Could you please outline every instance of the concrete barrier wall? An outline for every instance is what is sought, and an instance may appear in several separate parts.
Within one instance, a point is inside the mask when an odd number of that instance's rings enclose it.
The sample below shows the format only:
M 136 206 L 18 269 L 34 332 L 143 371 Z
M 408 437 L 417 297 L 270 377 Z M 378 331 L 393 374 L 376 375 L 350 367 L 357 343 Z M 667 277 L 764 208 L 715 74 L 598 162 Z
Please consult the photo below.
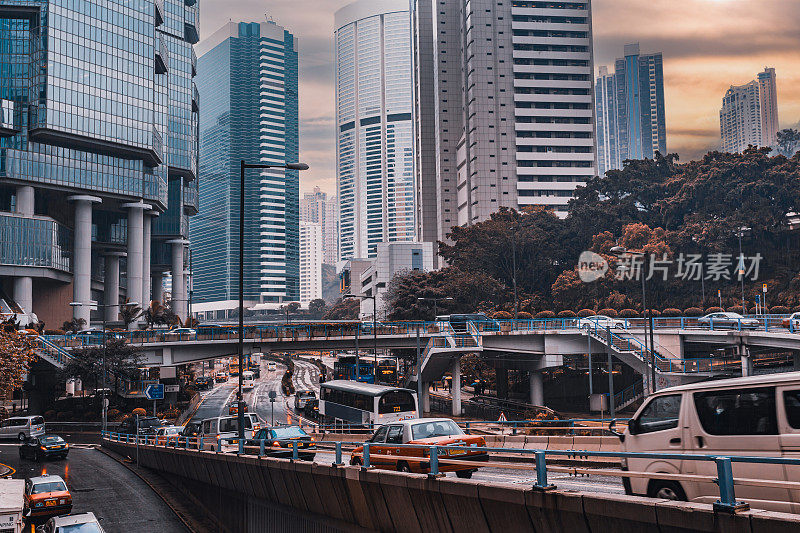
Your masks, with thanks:
M 489 485 L 484 482 L 446 478 L 432 479 L 427 476 L 353 467 L 338 467 L 279 459 L 229 455 L 139 446 L 140 465 L 158 471 L 193 493 L 220 521 L 220 529 L 239 532 L 262 531 L 372 531 L 425 532 L 488 531 L 505 533 L 516 531 L 585 533 L 602 532 L 661 532 L 668 533 L 711 532 L 780 533 L 800 530 L 800 515 L 753 511 L 732 515 L 714 514 L 710 505 L 685 503 L 609 494 L 590 494 L 568 491 L 539 492 L 524 486 Z M 103 445 L 121 454 L 134 456 L 135 446 L 104 441 Z

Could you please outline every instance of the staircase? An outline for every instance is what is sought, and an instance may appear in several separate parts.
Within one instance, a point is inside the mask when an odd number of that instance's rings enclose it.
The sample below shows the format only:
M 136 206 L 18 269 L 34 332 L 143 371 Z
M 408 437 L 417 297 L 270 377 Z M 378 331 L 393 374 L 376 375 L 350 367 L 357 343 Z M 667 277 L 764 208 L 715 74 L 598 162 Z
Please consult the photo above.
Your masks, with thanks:
M 480 333 L 476 327 L 470 322 L 466 331 L 456 332 L 448 322 L 441 322 L 436 325 L 441 328 L 440 333 L 431 336 L 422 353 L 421 375 L 424 382 L 436 381 L 448 370 L 453 359 L 467 353 L 473 353 L 482 351 L 482 341 Z M 419 378 L 416 372 L 407 378 L 406 386 L 413 382 L 417 382 Z
M 38 336 L 34 344 L 37 355 L 42 359 L 50 363 L 59 369 L 63 369 L 66 365 L 68 361 L 72 358 L 68 352 L 62 348 L 58 346 L 41 336 Z
M 614 405 L 616 410 L 622 410 L 638 401 L 644 397 L 644 385 L 643 381 L 638 381 L 629 387 L 619 392 L 615 393 L 614 398 Z

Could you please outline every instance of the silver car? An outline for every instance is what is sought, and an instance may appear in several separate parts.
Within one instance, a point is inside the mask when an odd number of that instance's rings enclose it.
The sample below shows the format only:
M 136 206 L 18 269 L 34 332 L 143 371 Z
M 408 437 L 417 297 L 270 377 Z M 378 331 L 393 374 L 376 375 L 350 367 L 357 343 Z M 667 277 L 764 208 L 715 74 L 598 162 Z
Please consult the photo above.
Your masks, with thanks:
M 747 318 L 738 313 L 730 312 L 718 312 L 705 315 L 697 320 L 698 326 L 712 328 L 740 329 L 755 329 L 761 326 L 761 322 L 757 319 L 753 318 Z
M 91 512 L 55 517 L 50 519 L 42 526 L 37 530 L 43 533 L 70 533 L 74 532 L 85 533 L 104 533 L 104 530 L 99 523 L 95 515 Z
M 594 315 L 578 319 L 578 327 L 581 329 L 591 329 L 598 328 L 603 329 L 607 328 L 618 329 L 627 329 L 626 320 L 612 318 L 604 315 Z

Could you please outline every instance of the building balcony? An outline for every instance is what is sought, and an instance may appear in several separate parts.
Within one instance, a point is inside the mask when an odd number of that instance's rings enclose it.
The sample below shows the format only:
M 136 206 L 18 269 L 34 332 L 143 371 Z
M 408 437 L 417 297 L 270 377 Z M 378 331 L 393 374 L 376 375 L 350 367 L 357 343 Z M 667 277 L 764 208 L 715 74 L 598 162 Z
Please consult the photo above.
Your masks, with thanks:
M 191 55 L 191 75 L 193 78 L 197 76 L 197 61 L 198 61 L 196 53 L 193 47 L 192 46 Z
M 184 185 L 183 190 L 183 196 L 184 214 L 191 216 L 198 214 L 199 210 L 199 192 L 197 186 L 197 180 L 194 180 Z
M 14 102 L 10 100 L 0 99 L 0 137 L 8 137 L 14 135 L 20 131 L 19 127 L 16 126 L 14 116 Z
M 157 27 L 163 24 L 165 19 L 164 16 L 165 13 L 164 0 L 154 0 L 155 13 L 154 14 L 155 26 Z
M 72 234 L 71 230 L 48 217 L 35 216 L 31 217 L 26 217 L 13 213 L 0 213 L 0 266 L 35 267 L 49 268 L 66 272 L 71 272 L 71 248 Z
M 197 0 L 185 0 L 185 5 L 188 6 L 193 6 L 196 4 Z
M 185 23 L 184 26 L 184 36 L 186 41 L 192 44 L 197 44 L 199 41 L 199 34 L 195 24 Z
M 156 32 L 155 61 L 155 72 L 158 74 L 164 74 L 168 72 L 169 59 L 167 46 L 162 34 L 160 32 Z

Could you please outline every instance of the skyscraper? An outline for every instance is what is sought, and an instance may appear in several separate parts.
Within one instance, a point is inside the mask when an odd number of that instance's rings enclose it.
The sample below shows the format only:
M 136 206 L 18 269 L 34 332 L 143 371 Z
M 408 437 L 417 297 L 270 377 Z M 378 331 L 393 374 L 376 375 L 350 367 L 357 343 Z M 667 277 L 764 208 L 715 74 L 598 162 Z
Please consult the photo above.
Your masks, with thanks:
M 359 0 L 337 11 L 335 17 L 337 188 L 340 209 L 340 259 L 375 256 L 378 243 L 413 240 L 415 233 L 412 127 L 412 95 L 409 9 L 408 0 Z
M 207 302 L 202 306 L 206 311 L 213 310 L 208 301 L 220 302 L 220 309 L 228 307 L 224 302 L 238 298 L 238 223 L 240 183 L 240 162 L 282 165 L 297 161 L 299 156 L 298 69 L 297 39 L 288 31 L 272 21 L 259 23 L 228 23 L 199 45 L 197 85 L 206 96 L 208 105 L 200 120 L 201 170 L 208 179 L 200 189 L 200 203 L 205 215 L 194 220 L 191 227 L 192 245 L 194 252 L 194 293 Z M 245 178 L 244 297 L 250 303 L 276 304 L 286 301 L 297 301 L 300 296 L 299 245 L 299 177 L 297 171 L 273 170 L 248 170 Z
M 300 222 L 312 222 L 320 224 L 322 231 L 322 239 L 323 263 L 334 265 L 338 260 L 338 243 L 339 239 L 338 224 L 338 199 L 334 196 L 328 197 L 327 193 L 321 191 L 319 187 L 315 187 L 312 193 L 306 193 L 300 201 Z
M 720 123 L 723 151 L 732 152 L 741 152 L 749 146 L 775 146 L 777 139 L 778 121 L 776 77 L 775 68 L 766 68 L 763 72 L 759 73 L 757 79 L 740 86 L 731 86 L 725 94 L 720 115 Z
M 666 154 L 666 118 L 664 93 L 663 58 L 661 53 L 641 54 L 639 43 L 624 46 L 624 57 L 616 60 L 614 74 L 609 74 L 606 67 L 602 67 L 595 86 L 596 123 L 598 140 L 598 167 L 600 176 L 613 169 L 621 169 L 626 159 L 653 158 L 656 151 Z
M 590 0 L 579 0 L 568 3 L 549 3 L 544 11 L 538 1 L 499 2 L 492 0 L 442 2 L 415 0 L 412 4 L 415 80 L 417 93 L 416 128 L 416 181 L 423 205 L 419 209 L 423 239 L 432 239 L 435 231 L 424 228 L 435 220 L 440 240 L 454 226 L 481 222 L 500 208 L 542 204 L 563 215 L 575 188 L 595 175 L 591 11 Z
M 189 215 L 197 213 L 197 130 L 199 95 L 193 83 L 198 3 L 182 0 L 150 2 L 110 2 L 103 0 L 3 0 L 0 4 L 0 216 L 2 285 L 14 293 L 1 298 L 18 313 L 35 314 L 49 324 L 59 324 L 69 318 L 118 320 L 120 297 L 125 297 L 146 307 L 152 299 L 162 300 L 161 274 L 170 270 L 177 281 L 173 309 L 183 318 L 186 314 L 184 251 Z M 97 301 L 108 305 L 102 312 L 92 311 Z
M 318 223 L 300 221 L 300 302 L 304 305 L 313 300 L 322 298 L 322 280 L 323 244 L 322 225 Z

